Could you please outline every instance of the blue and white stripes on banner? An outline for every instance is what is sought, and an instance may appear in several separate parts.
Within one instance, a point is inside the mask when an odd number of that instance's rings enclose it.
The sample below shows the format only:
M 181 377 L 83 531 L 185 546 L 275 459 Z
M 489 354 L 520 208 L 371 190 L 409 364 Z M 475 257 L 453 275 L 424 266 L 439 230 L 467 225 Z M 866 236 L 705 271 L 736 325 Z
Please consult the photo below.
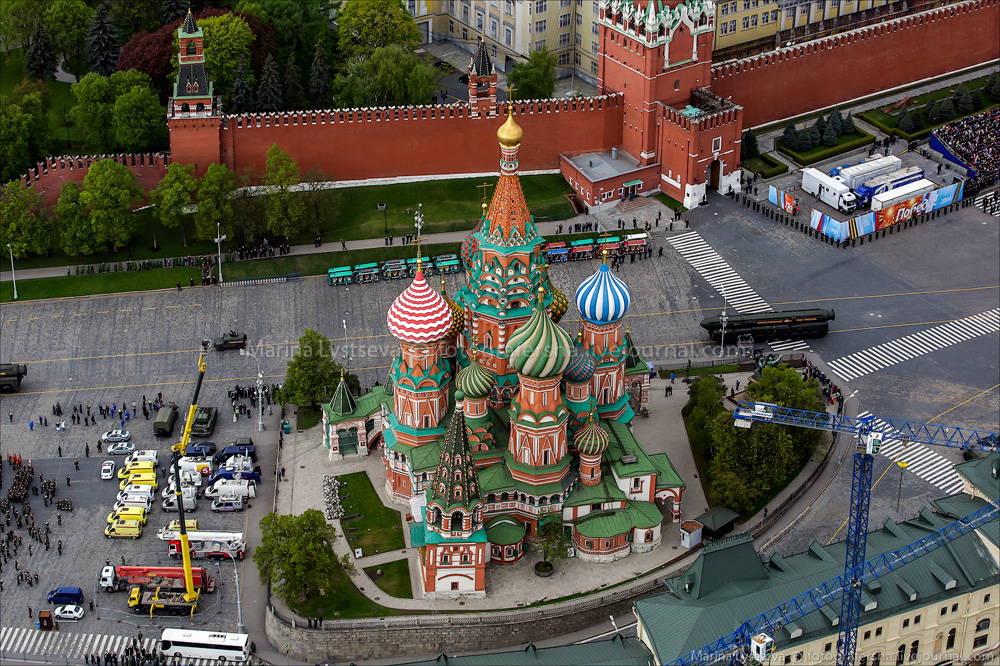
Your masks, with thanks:
M 872 211 L 843 222 L 837 220 L 819 210 L 811 209 L 810 227 L 831 237 L 836 241 L 840 241 L 851 238 L 858 238 L 876 231 L 877 223 L 877 217 L 876 212 Z M 926 214 L 947 206 L 961 201 L 964 193 L 964 182 L 958 182 L 925 194 L 921 212 Z
M 599 324 L 612 323 L 621 319 L 625 314 L 630 302 L 630 292 L 625 283 L 611 273 L 610 267 L 606 264 L 602 264 L 598 272 L 585 280 L 578 288 L 576 292 L 576 299 L 577 305 L 583 317 L 592 323 Z

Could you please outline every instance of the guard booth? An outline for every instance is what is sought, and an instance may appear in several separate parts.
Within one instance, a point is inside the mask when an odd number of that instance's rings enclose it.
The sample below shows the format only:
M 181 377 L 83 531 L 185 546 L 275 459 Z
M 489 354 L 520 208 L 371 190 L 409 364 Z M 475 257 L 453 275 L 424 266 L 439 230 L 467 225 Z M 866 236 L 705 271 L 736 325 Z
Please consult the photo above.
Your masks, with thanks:
M 51 611 L 47 610 L 39 610 L 37 617 L 37 628 L 42 631 L 50 631 L 58 629 L 58 626 L 53 619 Z

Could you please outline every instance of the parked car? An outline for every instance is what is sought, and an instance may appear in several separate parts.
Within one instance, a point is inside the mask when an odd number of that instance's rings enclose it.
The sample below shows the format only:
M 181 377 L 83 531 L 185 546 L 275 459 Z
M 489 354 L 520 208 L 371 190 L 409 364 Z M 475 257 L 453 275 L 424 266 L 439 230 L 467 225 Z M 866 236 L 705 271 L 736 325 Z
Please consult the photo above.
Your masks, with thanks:
M 243 498 L 229 496 L 231 497 L 219 497 L 213 500 L 211 508 L 212 512 L 229 512 L 236 511 L 240 512 L 244 510 L 244 502 Z
M 105 443 L 110 442 L 125 442 L 130 440 L 130 432 L 126 430 L 111 430 L 113 431 L 106 432 L 101 435 L 101 441 Z
M 68 620 L 80 620 L 84 615 L 84 610 L 83 606 L 71 605 L 62 606 L 56 607 L 54 611 L 54 615 L 57 619 Z
M 135 449 L 135 445 L 129 442 L 117 442 L 111 444 L 106 448 L 106 452 L 111 455 L 124 455 L 132 453 Z
M 247 335 L 238 333 L 235 331 L 231 330 L 227 333 L 214 339 L 213 344 L 215 350 L 220 351 L 227 349 L 242 349 L 246 347 Z
M 107 480 L 115 478 L 115 462 L 111 460 L 107 460 L 102 464 L 101 473 L 101 480 Z
M 218 414 L 218 409 L 214 407 L 199 407 L 195 415 L 191 430 L 191 435 L 201 437 L 211 435 L 216 425 Z M 189 453 L 188 455 L 194 455 Z
M 189 444 L 186 448 L 185 453 L 188 456 L 200 456 L 207 457 L 213 455 L 217 449 L 216 443 L 209 441 L 201 441 Z

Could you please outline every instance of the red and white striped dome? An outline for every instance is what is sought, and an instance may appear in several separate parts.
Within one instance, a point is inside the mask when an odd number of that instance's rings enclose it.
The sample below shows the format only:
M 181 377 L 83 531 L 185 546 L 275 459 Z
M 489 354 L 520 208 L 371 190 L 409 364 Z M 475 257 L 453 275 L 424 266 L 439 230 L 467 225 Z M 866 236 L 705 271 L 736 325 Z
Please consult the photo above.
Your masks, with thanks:
M 418 271 L 411 285 L 396 298 L 387 314 L 387 321 L 390 332 L 399 340 L 413 344 L 429 344 L 442 339 L 452 326 L 453 316 L 451 309 L 440 293 L 430 287 L 424 278 L 422 271 Z

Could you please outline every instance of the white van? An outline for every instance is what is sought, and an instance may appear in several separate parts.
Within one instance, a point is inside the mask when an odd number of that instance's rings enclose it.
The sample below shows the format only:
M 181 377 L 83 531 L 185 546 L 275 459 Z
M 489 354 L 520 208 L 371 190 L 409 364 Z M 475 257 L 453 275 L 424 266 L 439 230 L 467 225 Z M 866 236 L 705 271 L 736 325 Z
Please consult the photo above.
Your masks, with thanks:
M 161 504 L 162 510 L 165 512 L 171 511 L 175 512 L 179 510 L 176 495 L 172 495 L 164 500 Z M 197 507 L 197 500 L 194 498 L 183 498 L 183 504 L 185 513 L 187 513 L 195 511 Z
M 204 495 L 211 498 L 228 496 L 244 498 L 254 498 L 256 495 L 256 484 L 247 480 L 239 480 L 221 479 L 204 490 Z
M 118 493 L 117 498 L 121 500 L 128 496 L 139 496 L 152 497 L 154 491 L 150 485 L 132 485 L 130 484 L 123 489 Z
M 155 467 L 158 463 L 158 452 L 155 450 L 141 450 L 139 451 L 135 451 L 124 458 L 122 466 L 128 466 L 129 463 L 139 461 L 152 462 Z
M 199 493 L 198 489 L 193 486 L 181 486 L 181 494 L 185 501 L 198 497 Z M 161 498 L 166 499 L 175 495 L 177 490 L 168 487 L 161 491 Z
M 114 505 L 113 510 L 115 512 L 129 508 L 140 508 L 147 511 L 151 509 L 153 500 L 153 498 L 149 496 L 145 497 L 135 496 L 130 496 L 120 500 Z

